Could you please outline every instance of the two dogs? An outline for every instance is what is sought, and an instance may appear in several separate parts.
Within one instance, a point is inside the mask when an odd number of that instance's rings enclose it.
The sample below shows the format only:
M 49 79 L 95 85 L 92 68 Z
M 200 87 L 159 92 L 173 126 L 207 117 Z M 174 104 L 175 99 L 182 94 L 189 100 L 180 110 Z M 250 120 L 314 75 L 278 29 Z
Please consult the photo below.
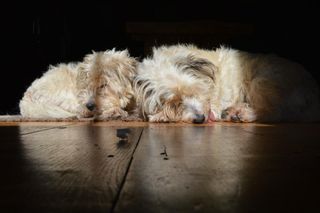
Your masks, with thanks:
M 152 57 L 145 59 L 140 63 L 129 56 L 127 52 L 107 51 L 103 53 L 94 53 L 85 57 L 84 61 L 78 64 L 60 65 L 51 69 L 41 78 L 35 81 L 27 91 L 20 103 L 21 115 L 29 117 L 58 116 L 95 117 L 99 120 L 105 120 L 118 118 L 125 119 L 131 116 L 152 122 L 179 122 L 200 123 L 218 121 L 247 122 L 275 122 L 296 121 L 305 122 L 318 121 L 320 117 L 318 111 L 320 109 L 319 90 L 315 81 L 304 69 L 301 65 L 276 56 L 252 54 L 223 47 L 212 50 L 204 50 L 191 45 L 177 45 L 154 48 Z M 59 79 L 61 83 L 53 83 Z

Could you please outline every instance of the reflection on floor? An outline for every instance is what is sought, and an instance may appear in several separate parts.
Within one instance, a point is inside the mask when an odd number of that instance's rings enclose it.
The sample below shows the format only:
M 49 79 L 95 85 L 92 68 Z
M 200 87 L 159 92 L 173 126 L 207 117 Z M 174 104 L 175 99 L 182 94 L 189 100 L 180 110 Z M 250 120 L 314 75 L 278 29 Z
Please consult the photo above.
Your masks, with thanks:
M 308 212 L 318 209 L 320 185 L 320 141 L 319 136 L 320 124 L 278 124 L 274 125 L 218 123 L 207 125 L 165 124 L 151 124 L 140 122 L 118 122 L 58 122 L 54 123 L 44 122 L 0 122 L 0 165 L 2 169 L 0 177 L 0 212 L 146 212 Z

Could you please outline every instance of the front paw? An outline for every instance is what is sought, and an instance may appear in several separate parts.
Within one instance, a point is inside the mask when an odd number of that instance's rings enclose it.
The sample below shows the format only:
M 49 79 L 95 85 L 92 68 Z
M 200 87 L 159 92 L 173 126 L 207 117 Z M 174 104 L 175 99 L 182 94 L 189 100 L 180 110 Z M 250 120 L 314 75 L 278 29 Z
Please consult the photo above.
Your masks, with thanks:
M 226 109 L 221 112 L 221 120 L 225 121 L 240 122 L 241 122 L 241 119 L 239 111 L 238 111 L 234 108 L 232 107 L 230 107 Z
M 162 113 L 159 113 L 154 115 L 150 115 L 148 116 L 148 120 L 149 122 L 160 123 L 168 123 L 169 121 L 165 115 L 164 117 Z
M 133 114 L 131 115 L 130 115 L 121 119 L 121 120 L 129 122 L 132 121 L 137 121 L 142 122 L 143 120 L 143 118 L 137 115 Z
M 256 116 L 252 108 L 251 108 L 246 105 L 238 105 L 240 106 L 229 107 L 221 111 L 221 120 L 225 121 L 238 122 L 252 122 L 256 120 Z
M 123 120 L 128 117 L 128 112 L 125 111 L 120 108 L 116 108 L 116 109 L 102 111 L 102 113 L 98 115 L 95 119 L 96 120 L 100 121 L 117 120 Z

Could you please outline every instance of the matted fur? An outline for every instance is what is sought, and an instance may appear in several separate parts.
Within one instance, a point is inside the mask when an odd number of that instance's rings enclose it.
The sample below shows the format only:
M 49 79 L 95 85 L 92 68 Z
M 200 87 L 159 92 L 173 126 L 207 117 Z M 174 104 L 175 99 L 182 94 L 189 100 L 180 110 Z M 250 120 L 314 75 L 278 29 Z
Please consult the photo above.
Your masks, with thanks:
M 40 78 L 35 80 L 25 93 L 20 103 L 20 112 L 23 117 L 34 118 L 68 118 L 75 117 L 79 118 L 95 116 L 98 119 L 110 119 L 124 117 L 128 115 L 125 109 L 130 105 L 133 98 L 132 80 L 135 75 L 136 60 L 130 57 L 127 51 L 121 51 L 109 50 L 104 52 L 94 52 L 86 56 L 83 62 L 79 63 L 60 64 L 56 66 L 51 66 L 47 72 Z M 88 103 L 95 105 L 94 109 L 90 110 L 86 107 Z
M 139 109 L 146 119 L 153 122 L 168 122 L 172 121 L 199 122 L 199 118 L 204 115 L 202 122 L 217 120 L 240 122 L 251 122 L 255 121 L 264 122 L 297 121 L 317 121 L 320 117 L 318 111 L 320 107 L 319 100 L 319 90 L 317 84 L 311 76 L 301 65 L 273 55 L 266 55 L 252 54 L 228 48 L 222 47 L 212 50 L 203 50 L 191 45 L 177 45 L 175 46 L 165 46 L 158 48 L 154 48 L 152 58 L 145 59 L 138 68 L 138 74 L 135 84 Z

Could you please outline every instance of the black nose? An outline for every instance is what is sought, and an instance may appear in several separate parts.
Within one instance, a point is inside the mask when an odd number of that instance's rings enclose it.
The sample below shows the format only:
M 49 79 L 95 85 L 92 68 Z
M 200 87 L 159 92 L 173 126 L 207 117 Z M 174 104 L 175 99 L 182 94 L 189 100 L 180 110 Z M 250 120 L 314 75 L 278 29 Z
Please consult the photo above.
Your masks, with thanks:
M 204 114 L 195 114 L 195 117 L 197 118 L 193 119 L 193 123 L 198 124 L 200 124 L 204 122 L 205 121 L 205 117 Z
M 93 102 L 88 102 L 86 105 L 87 109 L 91 111 L 92 111 L 96 108 L 96 104 Z

